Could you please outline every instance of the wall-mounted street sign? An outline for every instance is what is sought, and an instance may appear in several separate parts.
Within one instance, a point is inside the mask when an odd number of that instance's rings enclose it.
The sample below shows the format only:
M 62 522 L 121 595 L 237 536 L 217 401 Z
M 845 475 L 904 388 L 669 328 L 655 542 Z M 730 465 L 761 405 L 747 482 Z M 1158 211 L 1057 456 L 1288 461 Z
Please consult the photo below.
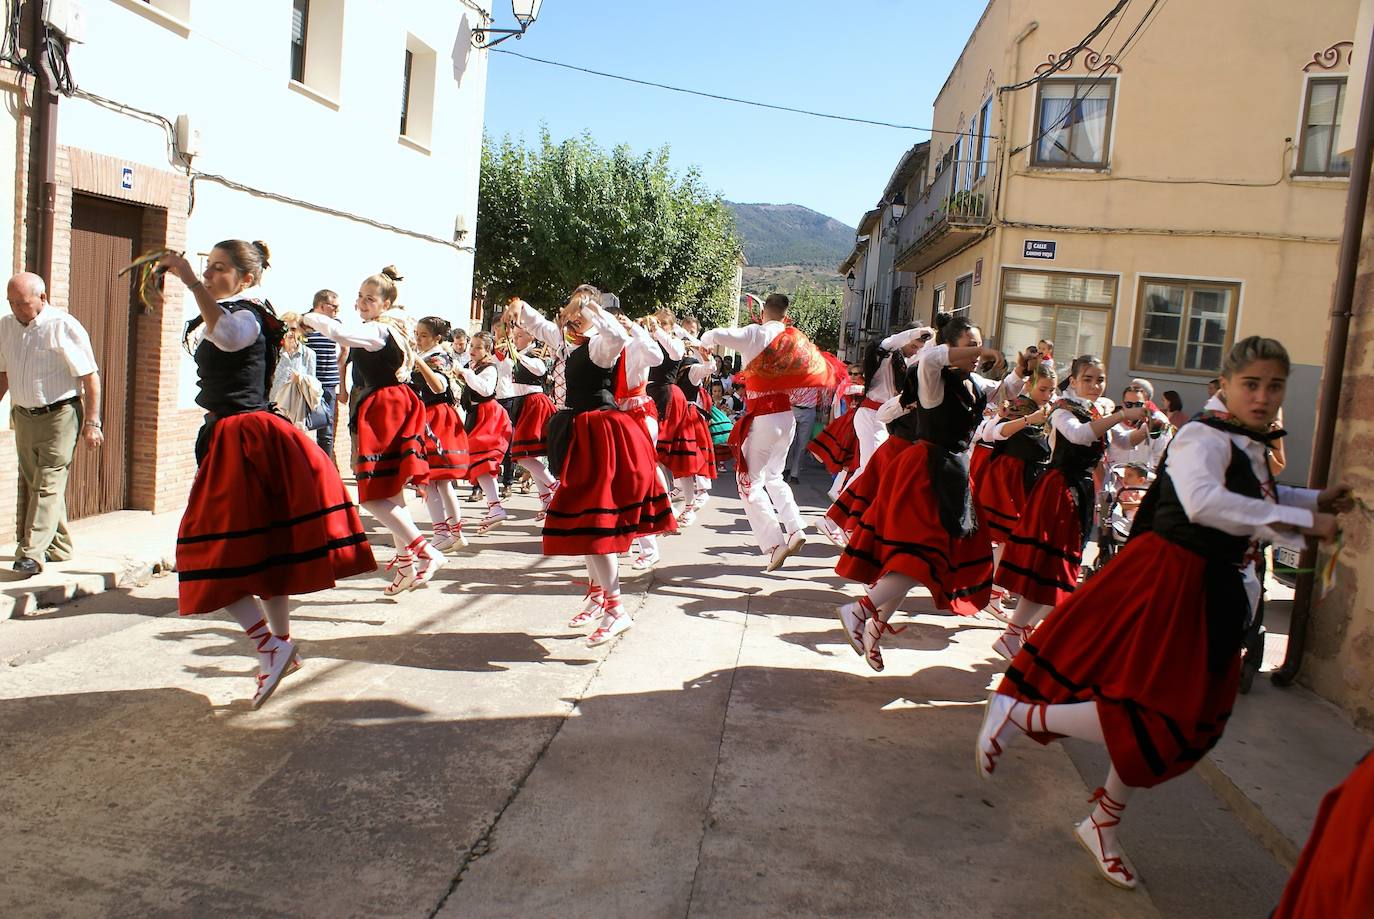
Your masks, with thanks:
M 1023 258 L 1051 260 L 1055 259 L 1057 242 L 1053 241 L 1035 240 L 1024 240 Z
M 134 172 L 132 168 L 127 167 L 123 167 L 121 173 L 121 187 L 125 190 L 132 190 L 134 186 Z

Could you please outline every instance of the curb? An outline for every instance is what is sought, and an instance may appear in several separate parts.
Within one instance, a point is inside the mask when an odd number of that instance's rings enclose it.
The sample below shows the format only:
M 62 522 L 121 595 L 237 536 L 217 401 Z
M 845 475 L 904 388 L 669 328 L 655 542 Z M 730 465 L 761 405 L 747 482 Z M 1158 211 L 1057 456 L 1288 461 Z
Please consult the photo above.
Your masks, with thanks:
M 36 586 L 32 590 L 19 589 L 0 592 L 0 621 L 31 616 L 44 609 L 57 607 L 114 589 L 146 585 L 154 576 L 175 570 L 174 554 L 169 552 L 157 559 L 127 557 L 119 561 L 108 559 L 96 564 L 95 572 L 63 573 L 59 583 Z
M 1234 780 L 1213 762 L 1211 757 L 1207 755 L 1198 762 L 1195 769 L 1201 779 L 1233 813 L 1257 841 L 1274 856 L 1281 866 L 1290 871 L 1296 866 L 1303 842 L 1291 838 L 1264 814 L 1264 810 L 1236 784 Z

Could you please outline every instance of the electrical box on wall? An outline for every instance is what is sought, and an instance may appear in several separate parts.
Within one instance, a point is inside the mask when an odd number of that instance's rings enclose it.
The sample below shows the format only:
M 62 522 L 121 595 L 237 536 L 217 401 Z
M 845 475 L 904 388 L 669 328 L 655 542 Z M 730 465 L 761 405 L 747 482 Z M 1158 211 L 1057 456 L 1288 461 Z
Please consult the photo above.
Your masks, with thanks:
M 44 0 L 44 21 L 51 30 L 58 33 L 71 42 L 85 42 L 85 12 L 82 0 Z
M 185 114 L 177 115 L 175 123 L 175 136 L 177 152 L 185 159 L 190 159 L 201 154 L 201 139 L 199 127 L 195 127 L 190 116 Z

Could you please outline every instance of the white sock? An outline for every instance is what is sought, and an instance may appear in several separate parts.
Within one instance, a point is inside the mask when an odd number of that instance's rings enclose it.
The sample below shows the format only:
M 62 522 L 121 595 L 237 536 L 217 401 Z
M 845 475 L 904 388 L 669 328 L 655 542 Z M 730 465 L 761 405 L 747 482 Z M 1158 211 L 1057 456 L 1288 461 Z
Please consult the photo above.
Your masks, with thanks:
M 455 480 L 444 480 L 439 483 L 438 488 L 444 519 L 450 526 L 461 525 L 462 517 L 461 504 L 456 485 Z
M 517 461 L 520 466 L 529 472 L 541 496 L 552 490 L 556 481 L 544 463 L 537 457 L 527 457 Z
M 261 603 L 265 610 L 267 622 L 273 635 L 283 639 L 289 639 L 290 626 L 289 603 L 289 595 L 282 595 L 263 599 Z
M 401 551 L 421 535 L 403 502 L 402 495 L 398 494 L 392 498 L 371 500 L 363 503 L 363 508 L 390 530 L 397 551 Z
M 886 622 L 895 611 L 910 591 L 918 583 L 917 579 L 898 572 L 889 572 L 881 577 L 873 586 L 866 590 L 871 603 L 879 611 L 881 620 Z
M 495 477 L 489 474 L 484 474 L 478 477 L 478 483 L 484 495 L 489 506 L 494 504 L 499 505 L 500 501 L 497 483 Z

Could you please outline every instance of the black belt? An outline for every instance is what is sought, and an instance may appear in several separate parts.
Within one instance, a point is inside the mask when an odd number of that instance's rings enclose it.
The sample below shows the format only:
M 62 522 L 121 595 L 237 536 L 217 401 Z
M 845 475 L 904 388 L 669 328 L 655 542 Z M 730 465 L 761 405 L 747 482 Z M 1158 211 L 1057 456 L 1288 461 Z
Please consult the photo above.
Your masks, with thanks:
M 19 411 L 29 416 L 41 416 L 58 410 L 68 405 L 80 403 L 80 396 L 74 396 L 69 398 L 36 408 L 28 408 L 21 406 L 15 406 Z

